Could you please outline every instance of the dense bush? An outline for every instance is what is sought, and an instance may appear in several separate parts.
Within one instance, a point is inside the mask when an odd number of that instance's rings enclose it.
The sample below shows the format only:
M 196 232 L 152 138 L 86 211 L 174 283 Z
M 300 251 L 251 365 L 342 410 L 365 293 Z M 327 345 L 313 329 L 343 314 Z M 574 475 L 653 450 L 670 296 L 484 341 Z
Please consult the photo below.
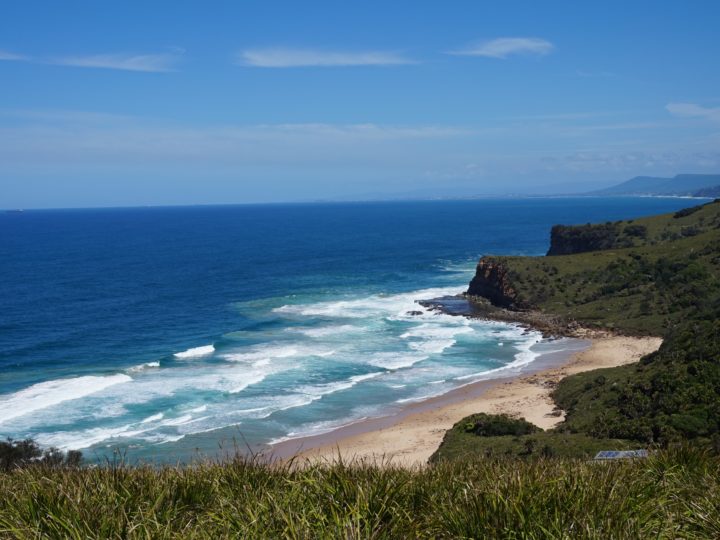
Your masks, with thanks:
M 34 441 L 30 439 L 18 441 L 9 439 L 5 441 L 0 441 L 0 470 L 4 471 L 8 471 L 15 468 L 37 465 L 56 467 L 62 466 L 75 467 L 81 463 L 82 455 L 80 451 L 70 451 L 65 453 L 55 448 L 49 448 L 44 450 Z
M 624 228 L 624 233 L 629 236 L 637 237 L 642 238 L 647 238 L 647 227 L 643 225 L 629 225 Z
M 673 216 L 674 219 L 677 219 L 689 216 L 701 210 L 704 205 L 699 205 L 697 206 L 691 207 L 679 210 Z
M 605 382 L 601 386 L 592 382 L 599 372 L 587 372 L 562 379 L 553 395 L 558 404 L 568 412 L 563 429 L 586 433 L 599 437 L 631 439 L 647 444 L 654 443 L 665 445 L 681 440 L 696 439 L 709 442 L 720 436 L 720 319 L 691 321 L 669 333 L 659 352 L 646 357 L 637 365 L 601 370 Z
M 522 418 L 518 419 L 505 415 L 491 415 L 482 413 L 478 413 L 469 417 L 464 420 L 464 428 L 465 432 L 485 437 L 511 435 L 517 436 L 530 434 L 541 430 L 538 427 Z

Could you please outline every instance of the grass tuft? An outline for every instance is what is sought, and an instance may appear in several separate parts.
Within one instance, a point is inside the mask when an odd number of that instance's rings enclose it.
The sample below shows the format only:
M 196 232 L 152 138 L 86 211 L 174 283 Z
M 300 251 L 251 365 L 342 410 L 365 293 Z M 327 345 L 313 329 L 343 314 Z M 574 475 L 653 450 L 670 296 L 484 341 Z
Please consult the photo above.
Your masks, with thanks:
M 124 465 L 67 469 L 33 466 L 0 473 L 0 537 L 7 538 L 347 538 L 367 539 L 426 538 L 703 538 L 720 537 L 720 459 L 705 451 L 684 447 L 657 452 L 648 459 L 619 463 L 596 463 L 581 459 L 545 458 L 526 460 L 500 456 L 439 462 L 427 468 L 408 470 L 385 464 L 265 464 L 256 459 L 237 458 L 225 464 L 207 463 L 192 467 L 132 468 Z

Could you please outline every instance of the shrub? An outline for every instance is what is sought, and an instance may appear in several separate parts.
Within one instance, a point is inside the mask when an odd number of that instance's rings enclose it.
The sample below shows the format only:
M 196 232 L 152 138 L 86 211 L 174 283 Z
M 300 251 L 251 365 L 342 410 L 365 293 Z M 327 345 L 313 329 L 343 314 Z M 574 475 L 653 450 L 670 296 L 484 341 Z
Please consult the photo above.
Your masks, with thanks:
M 480 436 L 497 436 L 510 435 L 517 436 L 530 434 L 539 431 L 539 428 L 524 419 L 516 419 L 506 415 L 490 415 L 483 413 L 479 413 L 466 418 L 465 431 Z
M 78 451 L 70 451 L 65 453 L 53 447 L 43 450 L 36 442 L 31 439 L 27 439 L 19 441 L 8 439 L 5 441 L 0 441 L 0 470 L 5 471 L 35 465 L 43 465 L 53 467 L 75 467 L 79 466 L 82 460 L 82 453 Z
M 706 205 L 699 205 L 692 207 L 683 209 L 676 212 L 673 216 L 674 219 L 677 219 L 689 216 L 702 209 Z
M 647 227 L 640 225 L 629 225 L 625 227 L 624 231 L 626 235 L 636 237 L 643 238 L 647 238 Z

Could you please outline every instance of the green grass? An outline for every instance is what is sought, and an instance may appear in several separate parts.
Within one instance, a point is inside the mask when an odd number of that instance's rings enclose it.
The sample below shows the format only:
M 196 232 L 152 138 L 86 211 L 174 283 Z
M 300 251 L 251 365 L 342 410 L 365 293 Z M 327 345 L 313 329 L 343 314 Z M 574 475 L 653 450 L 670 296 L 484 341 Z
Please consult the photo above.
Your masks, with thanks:
M 0 474 L 0 535 L 4 538 L 323 538 L 544 538 L 720 538 L 720 459 L 699 451 L 682 448 L 656 454 L 649 459 L 623 463 L 597 463 L 571 459 L 522 460 L 501 458 L 445 462 L 420 470 L 409 471 L 389 466 L 312 466 L 305 468 L 263 465 L 239 459 L 224 465 L 203 464 L 192 467 L 154 469 L 113 467 L 75 469 L 27 468 Z

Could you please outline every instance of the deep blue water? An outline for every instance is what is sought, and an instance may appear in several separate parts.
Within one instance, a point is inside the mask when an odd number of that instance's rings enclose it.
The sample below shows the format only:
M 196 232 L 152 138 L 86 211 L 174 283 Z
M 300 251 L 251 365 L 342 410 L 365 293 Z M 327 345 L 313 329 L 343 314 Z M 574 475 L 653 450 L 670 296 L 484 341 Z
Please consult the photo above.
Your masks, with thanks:
M 40 442 L 101 453 L 116 444 L 140 456 L 185 456 L 190 448 L 215 448 L 218 429 L 232 426 L 252 445 L 325 430 L 364 417 L 381 414 L 407 403 L 530 362 L 546 344 L 512 326 L 471 321 L 425 312 L 413 301 L 464 290 L 479 256 L 492 253 L 541 255 L 547 250 L 551 224 L 614 220 L 671 211 L 697 203 L 679 199 L 639 198 L 594 199 L 584 198 L 114 209 L 34 211 L 0 214 L 0 436 L 36 437 Z

